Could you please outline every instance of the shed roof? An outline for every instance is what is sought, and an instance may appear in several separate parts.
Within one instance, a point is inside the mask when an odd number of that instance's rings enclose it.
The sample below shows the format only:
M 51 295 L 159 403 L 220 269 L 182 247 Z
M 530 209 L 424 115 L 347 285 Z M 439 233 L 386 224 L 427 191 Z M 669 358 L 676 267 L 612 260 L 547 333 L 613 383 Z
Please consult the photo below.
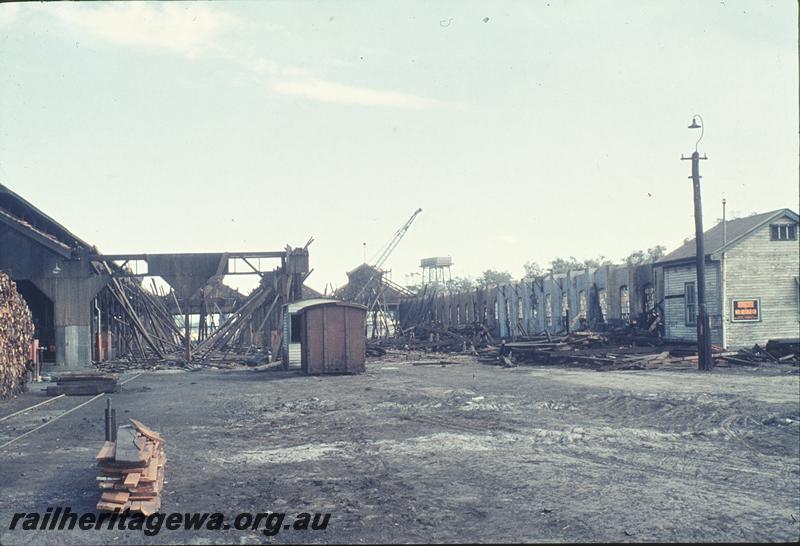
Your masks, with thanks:
M 286 304 L 287 313 L 294 314 L 312 307 L 327 305 L 333 305 L 360 308 L 366 310 L 365 306 L 358 304 L 335 299 L 327 298 L 311 298 L 313 299 L 302 300 Z
M 92 246 L 69 231 L 62 225 L 6 186 L 0 183 L 0 222 L 17 231 L 29 238 L 65 256 L 69 256 L 72 248 L 77 247 L 88 248 Z
M 727 243 L 723 246 L 723 223 L 721 222 L 704 232 L 704 243 L 706 255 L 710 255 L 735 245 L 761 227 L 783 216 L 787 216 L 796 222 L 798 221 L 798 214 L 787 208 L 784 208 L 743 218 L 727 220 Z M 662 264 L 694 259 L 696 255 L 696 248 L 695 239 L 691 239 L 655 263 Z

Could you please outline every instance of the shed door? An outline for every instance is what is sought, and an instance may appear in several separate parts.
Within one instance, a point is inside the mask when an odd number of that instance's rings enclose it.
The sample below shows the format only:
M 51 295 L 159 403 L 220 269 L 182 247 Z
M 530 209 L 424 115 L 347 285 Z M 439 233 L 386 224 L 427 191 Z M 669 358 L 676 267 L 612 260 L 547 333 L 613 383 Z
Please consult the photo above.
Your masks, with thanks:
M 318 374 L 324 372 L 324 356 L 323 349 L 325 340 L 323 328 L 324 328 L 322 308 L 310 309 L 303 313 L 305 323 L 304 328 L 305 338 L 303 341 L 303 356 L 304 372 L 311 374 Z
M 346 318 L 344 326 L 346 342 L 346 357 L 347 361 L 346 365 L 348 373 L 363 373 L 365 369 L 366 338 L 364 332 L 365 312 L 360 309 L 350 307 L 345 308 Z

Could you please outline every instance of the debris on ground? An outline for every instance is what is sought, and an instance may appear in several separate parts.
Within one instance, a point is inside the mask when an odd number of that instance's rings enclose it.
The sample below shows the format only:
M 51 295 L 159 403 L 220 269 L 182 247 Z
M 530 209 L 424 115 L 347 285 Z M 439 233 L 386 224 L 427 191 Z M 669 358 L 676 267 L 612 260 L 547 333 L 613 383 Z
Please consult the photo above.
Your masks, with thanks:
M 148 516 L 160 510 L 160 493 L 163 487 L 166 458 L 163 447 L 164 439 L 157 433 L 135 419 L 129 419 L 132 425 L 123 425 L 116 429 L 115 439 L 107 440 L 96 457 L 100 470 L 97 480 L 98 486 L 102 490 L 101 498 L 96 507 L 98 511 L 121 511 L 128 510 Z
M 390 350 L 410 352 L 471 354 L 477 357 L 478 363 L 496 365 L 508 368 L 524 364 L 576 366 L 600 371 L 653 369 L 666 367 L 679 368 L 691 368 L 697 365 L 696 343 L 689 341 L 664 340 L 654 332 L 630 327 L 598 331 L 577 331 L 560 335 L 543 334 L 532 336 L 519 336 L 510 341 L 502 340 L 497 345 L 482 325 L 476 324 L 452 328 L 419 326 L 402 331 L 395 338 L 368 340 L 367 355 L 384 358 Z M 757 366 L 770 363 L 799 364 L 798 339 L 771 340 L 765 348 L 758 347 L 729 351 L 717 346 L 711 346 L 715 366 L 724 367 L 735 365 Z

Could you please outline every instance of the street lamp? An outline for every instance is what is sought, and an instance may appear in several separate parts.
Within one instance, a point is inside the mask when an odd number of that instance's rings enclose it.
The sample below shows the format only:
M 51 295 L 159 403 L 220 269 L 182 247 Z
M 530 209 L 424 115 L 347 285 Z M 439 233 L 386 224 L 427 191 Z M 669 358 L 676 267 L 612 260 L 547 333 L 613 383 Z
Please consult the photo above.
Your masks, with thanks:
M 698 151 L 698 145 L 704 134 L 704 123 L 701 115 L 695 114 L 688 129 L 701 129 L 700 136 L 696 142 L 694 151 L 690 157 L 681 157 L 682 160 L 692 160 L 692 171 L 691 178 L 693 182 L 694 211 L 696 238 L 696 273 L 697 315 L 696 321 L 698 348 L 698 370 L 708 371 L 713 368 L 709 322 L 706 305 L 705 294 L 705 257 L 703 231 L 701 193 L 699 167 L 699 161 L 708 159 L 705 155 L 701 158 Z

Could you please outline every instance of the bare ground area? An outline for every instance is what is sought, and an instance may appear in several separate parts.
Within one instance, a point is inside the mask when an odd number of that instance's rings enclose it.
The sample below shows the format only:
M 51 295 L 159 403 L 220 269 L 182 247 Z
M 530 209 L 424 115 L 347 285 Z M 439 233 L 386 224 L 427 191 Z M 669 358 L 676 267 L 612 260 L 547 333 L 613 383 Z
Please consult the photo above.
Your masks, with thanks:
M 599 373 L 585 370 L 528 366 L 508 369 L 482 365 L 470 357 L 458 357 L 458 365 L 413 367 L 402 359 L 371 362 L 362 376 L 307 377 L 287 372 L 219 371 L 148 373 L 126 384 L 112 399 L 119 417 L 133 416 L 159 431 L 167 440 L 167 481 L 162 497 L 162 512 L 221 512 L 231 519 L 239 512 L 332 512 L 326 531 L 283 531 L 270 539 L 257 530 L 167 531 L 150 538 L 137 531 L 8 531 L 13 512 L 43 511 L 49 506 L 70 506 L 73 511 L 93 512 L 97 497 L 94 457 L 103 440 L 102 398 L 3 450 L 0 474 L 0 544 L 160 543 L 570 541 L 797 541 L 800 537 L 800 379 L 796 368 L 728 369 L 705 374 L 690 370 L 655 370 Z M 4 437 L 12 437 L 11 422 L 22 432 L 45 414 L 4 421 Z M 0 403 L 0 417 L 41 399 L 32 393 L 22 400 Z M 51 416 L 85 400 L 75 397 L 54 402 Z

